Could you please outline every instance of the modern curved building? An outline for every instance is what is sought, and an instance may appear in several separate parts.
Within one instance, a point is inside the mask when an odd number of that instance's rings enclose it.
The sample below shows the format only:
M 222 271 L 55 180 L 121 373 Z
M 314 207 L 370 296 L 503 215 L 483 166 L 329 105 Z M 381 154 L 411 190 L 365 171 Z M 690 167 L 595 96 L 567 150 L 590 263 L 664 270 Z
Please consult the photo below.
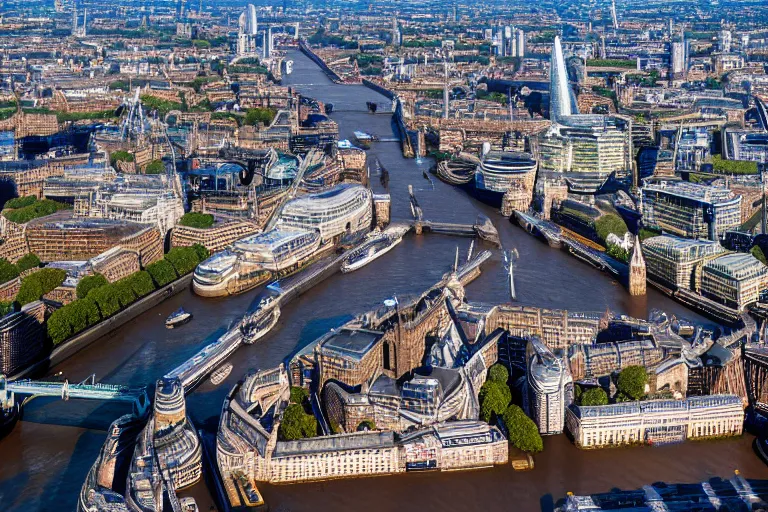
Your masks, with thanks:
M 248 35 L 257 35 L 258 33 L 257 13 L 256 8 L 253 4 L 248 4 L 245 11 L 239 16 L 239 27 L 242 32 Z
M 372 222 L 372 192 L 363 185 L 344 183 L 322 192 L 308 195 L 294 199 L 286 203 L 280 215 L 278 226 L 319 231 L 323 243 L 334 242 L 343 235 L 349 235 L 370 229 Z
M 501 205 L 504 194 L 517 187 L 532 191 L 534 185 L 537 166 L 536 160 L 526 153 L 506 151 L 490 151 L 485 155 L 477 166 L 474 175 L 474 192 L 478 199 L 496 207 Z
M 529 413 L 539 428 L 539 433 L 547 435 L 562 433 L 564 427 L 566 406 L 570 404 L 572 391 L 572 379 L 567 366 L 562 359 L 556 357 L 548 347 L 537 337 L 533 337 L 527 342 L 526 353 L 527 367 L 526 371 L 528 394 Z
M 161 472 L 167 470 L 172 480 L 176 490 L 188 487 L 196 483 L 202 477 L 202 447 L 194 427 L 186 414 L 186 408 L 184 390 L 183 386 L 178 378 L 163 378 L 157 381 L 154 406 L 153 439 L 154 448 L 160 467 Z
M 193 289 L 201 296 L 218 296 L 236 293 L 252 288 L 263 282 L 273 275 L 297 269 L 313 257 L 320 250 L 321 240 L 319 232 L 285 227 L 271 230 L 242 239 L 234 243 L 230 249 L 217 253 L 198 265 L 193 276 Z

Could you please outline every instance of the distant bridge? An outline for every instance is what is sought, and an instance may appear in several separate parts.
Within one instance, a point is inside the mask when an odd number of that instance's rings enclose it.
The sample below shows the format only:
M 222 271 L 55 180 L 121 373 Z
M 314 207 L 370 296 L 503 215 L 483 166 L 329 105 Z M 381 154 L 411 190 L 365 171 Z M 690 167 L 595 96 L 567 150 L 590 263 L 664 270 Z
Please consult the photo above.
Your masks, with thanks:
M 62 400 L 77 399 L 100 400 L 130 403 L 134 408 L 134 413 L 138 416 L 144 416 L 148 411 L 150 403 L 146 387 L 132 388 L 120 385 L 97 383 L 94 375 L 80 383 L 73 384 L 66 380 L 62 382 L 34 381 L 27 379 L 12 381 L 8 381 L 4 375 L 0 375 L 0 407 L 7 408 L 8 404 L 13 401 L 14 394 L 29 396 L 25 401 L 38 396 L 60 397 Z

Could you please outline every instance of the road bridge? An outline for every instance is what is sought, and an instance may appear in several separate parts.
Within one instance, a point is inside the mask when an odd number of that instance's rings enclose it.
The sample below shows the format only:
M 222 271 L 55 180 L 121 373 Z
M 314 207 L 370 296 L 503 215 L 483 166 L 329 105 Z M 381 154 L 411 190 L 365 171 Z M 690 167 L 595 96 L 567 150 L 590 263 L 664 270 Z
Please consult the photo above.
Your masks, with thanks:
M 96 383 L 94 375 L 82 382 L 73 384 L 66 379 L 62 382 L 36 381 L 27 379 L 8 381 L 5 375 L 0 375 L 0 406 L 7 409 L 7 404 L 12 403 L 16 394 L 27 396 L 25 402 L 35 397 L 42 396 L 59 397 L 63 400 L 69 400 L 70 398 L 121 402 L 130 403 L 134 408 L 134 415 L 143 416 L 148 412 L 150 401 L 145 387 L 130 388 L 126 386 L 112 384 Z

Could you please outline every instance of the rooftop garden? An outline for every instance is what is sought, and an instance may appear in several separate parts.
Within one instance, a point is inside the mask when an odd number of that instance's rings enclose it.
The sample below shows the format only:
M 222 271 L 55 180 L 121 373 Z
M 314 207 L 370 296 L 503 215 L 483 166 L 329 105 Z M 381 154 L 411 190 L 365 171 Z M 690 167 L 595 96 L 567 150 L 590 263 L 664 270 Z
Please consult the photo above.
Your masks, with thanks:
M 47 199 L 40 200 L 33 196 L 28 196 L 6 202 L 2 215 L 10 221 L 19 224 L 24 224 L 34 219 L 52 214 L 60 210 L 72 208 L 69 205 L 51 200 Z

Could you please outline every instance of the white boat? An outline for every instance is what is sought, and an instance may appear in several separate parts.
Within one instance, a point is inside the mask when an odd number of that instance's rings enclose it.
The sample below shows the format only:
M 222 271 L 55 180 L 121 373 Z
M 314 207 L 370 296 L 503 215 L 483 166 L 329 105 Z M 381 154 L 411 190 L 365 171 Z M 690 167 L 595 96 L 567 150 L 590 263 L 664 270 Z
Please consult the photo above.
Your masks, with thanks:
M 286 75 L 290 75 L 292 73 L 293 69 L 294 61 L 292 60 L 286 60 L 285 63 L 285 73 Z
M 266 297 L 262 299 L 257 308 L 247 319 L 244 319 L 241 325 L 241 331 L 244 343 L 248 344 L 252 344 L 265 335 L 274 327 L 279 319 L 281 312 L 279 305 L 273 297 Z
M 185 497 L 179 499 L 179 504 L 182 512 L 199 512 L 199 508 L 194 498 L 192 497 Z
M 192 317 L 191 313 L 186 312 L 183 308 L 179 308 L 167 318 L 165 323 L 167 328 L 171 329 L 175 327 L 183 324 L 189 321 Z
M 229 375 L 233 369 L 233 365 L 231 363 L 227 363 L 216 370 L 212 374 L 210 379 L 213 385 L 217 385 L 221 384 Z
M 348 257 L 343 260 L 341 267 L 341 272 L 346 273 L 351 272 L 361 268 L 389 251 L 402 241 L 402 235 L 384 234 L 365 243 L 359 248 L 353 251 Z

